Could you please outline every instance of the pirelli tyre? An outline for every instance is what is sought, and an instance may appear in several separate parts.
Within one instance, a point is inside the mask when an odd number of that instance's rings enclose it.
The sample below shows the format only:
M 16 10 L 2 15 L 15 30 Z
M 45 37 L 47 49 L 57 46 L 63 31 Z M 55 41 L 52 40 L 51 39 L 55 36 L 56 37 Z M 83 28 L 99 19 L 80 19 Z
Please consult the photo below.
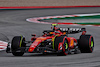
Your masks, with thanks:
M 79 48 L 82 54 L 83 53 L 92 53 L 94 48 L 94 41 L 93 36 L 89 35 L 81 35 L 79 40 L 78 43 Z
M 26 44 L 24 43 L 25 39 L 23 36 L 16 36 L 12 39 L 11 46 L 12 54 L 15 56 L 22 56 L 24 53 Z
M 69 51 L 68 44 L 68 42 L 66 36 L 57 36 L 56 38 L 55 36 L 54 45 L 55 50 L 56 49 L 58 57 L 59 56 L 67 55 Z

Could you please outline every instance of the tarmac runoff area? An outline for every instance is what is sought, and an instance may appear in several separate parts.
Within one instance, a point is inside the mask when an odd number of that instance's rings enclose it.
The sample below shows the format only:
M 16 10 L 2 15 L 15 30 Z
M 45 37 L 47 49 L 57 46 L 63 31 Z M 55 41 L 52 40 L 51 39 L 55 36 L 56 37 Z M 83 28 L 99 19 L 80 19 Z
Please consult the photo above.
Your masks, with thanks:
M 55 23 L 60 23 L 58 24 L 62 23 L 60 24 L 64 23 L 65 25 L 65 23 L 70 25 L 77 25 L 78 26 L 79 25 L 80 26 L 81 22 L 83 24 L 84 23 L 85 24 L 94 23 L 99 23 L 100 24 L 99 20 L 100 22 L 100 19 L 89 19 L 87 20 L 86 18 L 82 19 L 78 18 L 80 19 L 76 18 L 78 19 L 73 19 L 73 17 L 84 17 L 89 16 L 89 17 L 93 16 L 91 17 L 100 15 L 100 13 L 95 13 L 97 14 L 82 14 L 70 15 L 56 16 L 50 16 L 44 17 L 30 18 L 26 19 L 26 21 L 30 22 L 39 23 L 50 24 L 54 22 Z M 6 50 L 7 44 L 9 43 L 2 41 L 0 41 L 0 51 L 5 50 Z M 69 24 L 70 23 L 80 23 L 80 24 Z M 93 25 L 85 25 L 88 26 L 95 26 Z M 99 25 L 95 25 L 99 27 L 100 27 Z M 62 19 L 65 18 L 66 17 L 66 19 Z M 70 17 L 70 19 L 67 18 Z M 41 21 L 38 20 L 43 20 Z M 72 19 L 71 20 L 71 18 L 72 18 Z M 97 22 L 95 22 L 95 21 L 96 21 Z
M 0 67 L 100 67 L 100 29 L 99 27 L 89 26 L 80 26 L 64 25 L 59 25 L 59 27 L 85 27 L 87 31 L 87 34 L 91 34 L 94 37 L 95 45 L 93 53 L 87 53 L 73 54 L 65 56 L 57 56 L 54 54 L 49 54 L 45 55 L 41 54 L 27 53 L 23 54 L 25 55 L 21 57 L 17 57 L 13 56 L 10 52 L 10 54 L 5 52 L 6 51 L 1 51 L 0 54 Z M 66 14 L 70 15 L 75 14 L 98 13 L 100 12 L 100 8 L 72 8 L 74 9 L 70 8 L 72 9 L 50 9 L 34 10 L 21 10 L 5 11 L 0 11 L 0 32 L 8 37 L 10 42 L 11 42 L 11 41 L 14 36 L 23 35 L 24 35 L 27 40 L 30 40 L 31 36 L 32 33 L 37 34 L 37 36 L 43 35 L 42 34 L 43 30 L 48 30 L 52 27 L 51 26 L 50 24 L 42 24 L 32 23 L 25 21 L 25 19 L 35 17 L 33 18 L 38 17 L 49 16 L 66 15 Z M 77 34 L 74 36 L 78 38 L 79 34 L 77 36 Z
M 37 17 L 37 18 L 29 18 L 25 20 L 29 22 L 33 22 L 33 23 L 44 23 L 44 24 L 50 24 L 54 22 L 55 23 L 63 24 L 64 23 L 65 25 L 67 24 L 68 25 L 69 24 L 69 25 L 81 26 L 80 24 L 88 24 L 84 26 L 97 26 L 100 27 L 100 25 L 91 25 L 91 23 L 97 23 L 100 24 L 100 19 L 89 19 L 87 20 L 87 18 L 81 19 L 80 18 L 79 19 L 77 18 L 77 19 L 73 19 L 73 18 L 76 18 L 76 17 L 86 17 L 86 16 L 89 16 L 91 18 L 91 15 L 93 17 L 93 16 L 97 16 L 100 15 L 100 13 L 96 13 L 96 14 L 76 14 L 76 15 L 63 15 L 63 16 L 47 16 L 47 17 Z M 0 41 L 0 51 L 2 51 L 2 50 L 6 50 L 6 48 L 8 43 L 4 41 Z M 69 23 L 80 23 L 80 24 L 69 24 Z M 66 17 L 66 19 L 62 19 Z M 39 21 L 39 20 L 42 20 L 42 21 Z M 70 17 L 70 19 L 68 19 Z M 67 23 L 65 24 L 65 23 Z M 90 25 L 89 24 L 90 23 Z M 72 19 L 71 18 L 72 18 Z M 96 22 L 95 21 L 96 21 Z

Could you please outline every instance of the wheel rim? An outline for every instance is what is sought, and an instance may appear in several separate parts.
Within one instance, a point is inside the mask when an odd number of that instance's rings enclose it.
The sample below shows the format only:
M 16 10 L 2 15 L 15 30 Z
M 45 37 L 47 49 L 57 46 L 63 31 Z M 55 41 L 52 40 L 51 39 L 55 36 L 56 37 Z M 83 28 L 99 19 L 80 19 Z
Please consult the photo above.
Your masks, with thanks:
M 91 38 L 90 47 L 91 52 L 92 52 L 94 47 L 94 43 L 93 38 Z
M 64 42 L 64 45 L 65 51 L 64 52 L 66 56 L 68 53 L 68 44 L 66 39 Z
M 68 45 L 69 44 L 65 43 L 66 46 L 65 49 L 68 49 Z
M 91 47 L 93 47 L 93 41 L 91 41 Z

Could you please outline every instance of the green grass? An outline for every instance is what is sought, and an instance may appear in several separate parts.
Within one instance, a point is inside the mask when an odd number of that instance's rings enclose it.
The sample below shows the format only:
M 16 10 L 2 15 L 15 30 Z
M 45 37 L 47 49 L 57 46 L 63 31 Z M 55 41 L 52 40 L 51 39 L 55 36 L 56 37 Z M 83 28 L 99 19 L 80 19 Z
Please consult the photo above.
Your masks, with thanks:
M 95 15 L 97 16 L 86 16 L 74 17 L 66 17 L 60 18 L 56 18 L 44 19 L 42 20 L 48 20 L 55 19 L 53 20 L 60 19 L 100 19 L 100 15 Z
M 96 23 L 95 22 L 93 23 L 85 22 L 83 23 L 74 23 L 77 24 L 88 25 L 100 25 L 100 22 Z

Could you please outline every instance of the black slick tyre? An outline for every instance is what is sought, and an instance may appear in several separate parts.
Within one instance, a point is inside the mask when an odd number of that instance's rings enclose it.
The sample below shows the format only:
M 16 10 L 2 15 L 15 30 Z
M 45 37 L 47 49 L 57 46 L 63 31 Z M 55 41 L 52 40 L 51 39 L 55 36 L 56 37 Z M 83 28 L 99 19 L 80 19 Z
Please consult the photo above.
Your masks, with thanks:
M 58 57 L 59 56 L 63 56 L 68 54 L 68 50 L 69 50 L 68 46 L 68 42 L 66 38 L 64 37 L 66 36 L 57 36 L 56 38 L 55 36 L 54 45 L 55 50 L 56 49 Z M 59 45 L 59 43 L 62 43 L 62 47 L 59 47 L 63 49 L 61 50 L 58 49 Z
M 24 53 L 26 44 L 24 43 L 25 39 L 23 36 L 16 36 L 12 39 L 11 46 L 12 54 L 15 56 L 22 56 Z
M 78 43 L 79 48 L 82 54 L 83 53 L 92 53 L 94 48 L 94 41 L 93 36 L 89 35 L 81 35 L 79 40 Z

